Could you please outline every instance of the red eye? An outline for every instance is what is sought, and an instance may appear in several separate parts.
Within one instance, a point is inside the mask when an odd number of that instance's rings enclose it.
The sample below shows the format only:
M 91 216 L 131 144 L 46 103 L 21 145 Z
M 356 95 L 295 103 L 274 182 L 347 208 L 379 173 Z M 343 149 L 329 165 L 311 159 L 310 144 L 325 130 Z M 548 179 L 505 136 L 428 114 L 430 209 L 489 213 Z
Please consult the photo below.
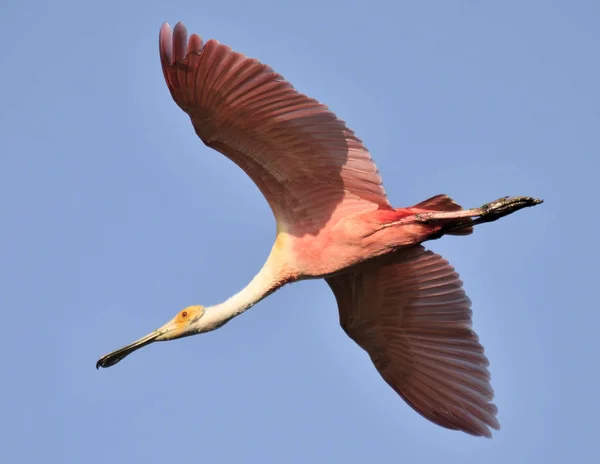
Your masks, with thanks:
M 184 318 L 188 316 L 188 315 L 187 311 L 183 311 L 181 315 L 183 316 L 181 317 L 185 317 Z

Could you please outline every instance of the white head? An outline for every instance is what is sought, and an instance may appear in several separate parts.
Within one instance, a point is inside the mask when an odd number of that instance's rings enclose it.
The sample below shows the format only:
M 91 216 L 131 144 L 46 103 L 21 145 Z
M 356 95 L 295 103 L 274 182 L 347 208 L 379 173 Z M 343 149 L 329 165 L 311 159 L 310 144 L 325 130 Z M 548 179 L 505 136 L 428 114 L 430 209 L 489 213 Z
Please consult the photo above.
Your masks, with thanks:
M 154 342 L 172 340 L 214 330 L 227 322 L 230 318 L 214 317 L 217 314 L 211 314 L 211 310 L 199 305 L 194 306 L 189 306 L 180 311 L 174 318 L 158 329 L 134 342 L 108 354 L 99 359 L 96 365 L 97 368 L 101 367 L 106 368 L 111 366 L 117 363 L 130 354 L 139 349 Z
M 180 311 L 171 321 L 144 337 L 120 349 L 106 355 L 98 360 L 96 367 L 109 367 L 117 363 L 136 350 L 157 341 L 166 341 L 215 330 L 251 307 L 286 282 L 287 276 L 281 272 L 279 267 L 271 268 L 272 263 L 269 259 L 262 269 L 243 290 L 234 295 L 224 302 L 217 305 L 206 308 L 202 306 L 189 306 Z

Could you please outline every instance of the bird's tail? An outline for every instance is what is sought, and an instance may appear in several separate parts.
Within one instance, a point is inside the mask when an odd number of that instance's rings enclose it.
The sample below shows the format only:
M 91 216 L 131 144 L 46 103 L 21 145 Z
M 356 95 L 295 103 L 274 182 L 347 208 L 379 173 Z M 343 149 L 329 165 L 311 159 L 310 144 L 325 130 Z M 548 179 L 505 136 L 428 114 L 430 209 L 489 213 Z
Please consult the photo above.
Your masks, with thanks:
M 409 208 L 414 212 L 422 213 L 429 212 L 450 212 L 464 209 L 447 195 L 443 194 L 439 194 L 421 202 Z M 473 234 L 473 227 L 466 227 L 455 231 L 448 232 L 447 234 L 460 236 Z M 449 223 L 453 221 L 453 219 L 448 219 Z M 462 221 L 465 221 L 463 217 Z

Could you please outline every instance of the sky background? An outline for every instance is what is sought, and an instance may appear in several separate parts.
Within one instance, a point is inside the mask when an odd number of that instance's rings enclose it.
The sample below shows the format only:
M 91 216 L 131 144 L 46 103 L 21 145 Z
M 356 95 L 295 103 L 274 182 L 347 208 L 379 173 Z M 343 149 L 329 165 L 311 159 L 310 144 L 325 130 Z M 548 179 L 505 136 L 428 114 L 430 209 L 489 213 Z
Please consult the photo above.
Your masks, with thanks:
M 3 0 L 0 6 L 0 308 L 2 312 L 0 407 L 0 463 L 240 463 L 376 462 L 461 463 L 600 462 L 598 251 L 598 155 L 600 148 L 599 2 L 591 1 L 306 1 L 292 2 L 259 0 L 94 2 Z M 98 357 L 159 327 L 187 304 L 216 304 L 242 288 L 262 266 L 274 239 L 274 221 L 265 199 L 240 169 L 199 142 L 186 116 L 171 100 L 160 69 L 157 46 L 160 23 L 181 21 L 205 38 L 214 38 L 272 66 L 300 90 L 330 106 L 363 139 L 376 160 L 392 203 L 400 208 L 444 192 L 469 208 L 508 194 L 544 197 L 545 204 L 479 228 L 471 237 L 447 237 L 429 245 L 455 265 L 473 302 L 474 324 L 489 357 L 502 430 L 489 441 L 440 428 L 417 415 L 380 378 L 366 354 L 342 332 L 333 295 L 323 281 L 304 282 L 284 288 L 224 328 L 213 333 L 147 347 L 108 371 L 94 369 Z

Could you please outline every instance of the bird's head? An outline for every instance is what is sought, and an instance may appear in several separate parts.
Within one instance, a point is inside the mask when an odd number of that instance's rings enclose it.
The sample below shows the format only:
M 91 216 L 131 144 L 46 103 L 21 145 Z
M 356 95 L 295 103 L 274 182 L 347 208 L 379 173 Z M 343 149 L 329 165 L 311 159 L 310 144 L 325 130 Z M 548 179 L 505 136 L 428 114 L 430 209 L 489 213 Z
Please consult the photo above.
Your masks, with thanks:
M 206 312 L 204 306 L 189 306 L 178 312 L 176 316 L 160 328 L 134 342 L 108 354 L 99 359 L 96 365 L 97 368 L 101 367 L 106 368 L 116 364 L 124 358 L 138 349 L 157 341 L 166 341 L 193 335 L 211 330 L 215 328 L 210 322 L 204 323 L 203 318 Z

